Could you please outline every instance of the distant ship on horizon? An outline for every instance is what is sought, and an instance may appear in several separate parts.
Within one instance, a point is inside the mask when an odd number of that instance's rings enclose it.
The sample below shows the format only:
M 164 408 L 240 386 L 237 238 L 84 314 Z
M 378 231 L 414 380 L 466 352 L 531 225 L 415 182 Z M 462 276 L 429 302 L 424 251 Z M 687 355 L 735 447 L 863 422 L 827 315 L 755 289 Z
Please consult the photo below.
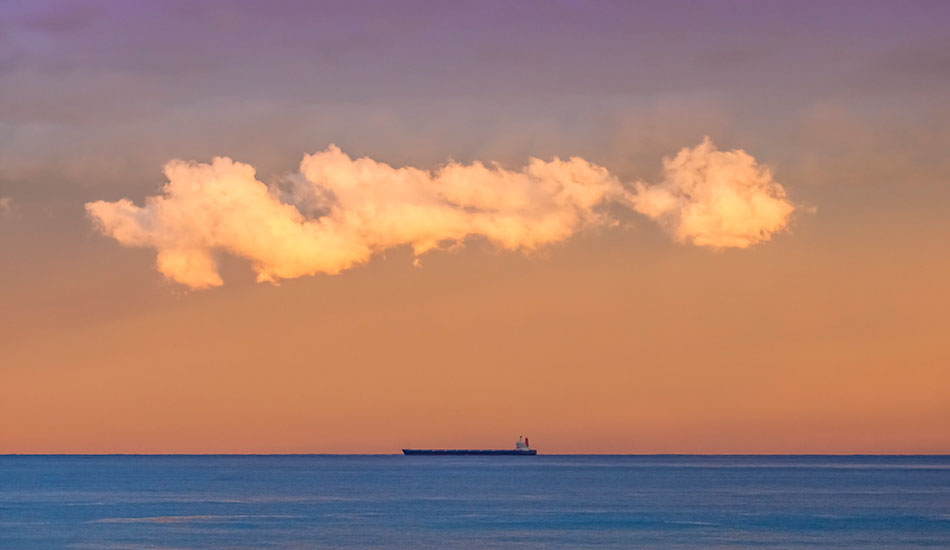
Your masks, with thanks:
M 404 455 L 488 455 L 492 456 L 503 455 L 521 455 L 532 456 L 537 455 L 537 450 L 531 449 L 527 437 L 520 436 L 513 449 L 402 449 Z

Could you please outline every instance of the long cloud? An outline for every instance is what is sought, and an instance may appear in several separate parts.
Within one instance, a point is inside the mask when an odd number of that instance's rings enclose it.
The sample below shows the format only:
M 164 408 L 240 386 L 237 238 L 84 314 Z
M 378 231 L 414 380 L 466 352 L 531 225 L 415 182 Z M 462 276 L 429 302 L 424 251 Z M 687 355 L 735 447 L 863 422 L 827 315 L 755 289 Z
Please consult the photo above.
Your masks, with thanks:
M 84 205 L 98 230 L 126 246 L 156 248 L 158 270 L 170 279 L 196 289 L 222 285 L 215 258 L 220 251 L 250 260 L 259 281 L 272 281 L 320 273 L 335 274 L 368 261 L 377 252 L 408 244 L 417 256 L 434 249 L 461 244 L 469 236 L 480 235 L 501 248 L 528 252 L 564 240 L 586 227 L 617 224 L 605 207 L 611 204 L 622 204 L 650 217 L 672 233 L 676 240 L 714 248 L 743 247 L 769 240 L 774 233 L 786 228 L 794 207 L 771 174 L 744 151 L 720 152 L 708 139 L 695 148 L 685 148 L 677 156 L 664 160 L 664 181 L 654 186 L 639 182 L 627 186 L 606 170 L 581 158 L 544 160 L 532 159 L 522 170 L 507 170 L 497 165 L 450 163 L 434 171 L 406 167 L 396 168 L 369 158 L 351 158 L 335 146 L 303 158 L 299 172 L 279 186 L 261 183 L 252 167 L 220 156 L 209 164 L 172 160 L 163 167 L 168 181 L 160 195 L 148 197 L 142 207 L 128 200 L 91 202 Z

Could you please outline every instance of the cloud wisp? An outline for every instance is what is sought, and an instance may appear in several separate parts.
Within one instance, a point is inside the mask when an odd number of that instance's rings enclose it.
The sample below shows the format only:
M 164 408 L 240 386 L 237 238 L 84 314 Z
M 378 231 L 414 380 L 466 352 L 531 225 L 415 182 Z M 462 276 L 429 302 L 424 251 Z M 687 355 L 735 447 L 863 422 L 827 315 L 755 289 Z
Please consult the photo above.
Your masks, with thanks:
M 14 203 L 12 198 L 4 196 L 0 196 L 0 216 L 5 215 L 12 214 L 14 210 Z
M 772 234 L 786 227 L 794 207 L 786 200 L 784 189 L 744 151 L 719 152 L 708 139 L 695 148 L 682 150 L 677 156 L 664 160 L 664 181 L 653 187 L 640 182 L 628 187 L 602 167 L 580 158 L 544 160 L 533 159 L 521 170 L 507 170 L 495 164 L 448 164 L 433 171 L 409 167 L 395 167 L 367 158 L 351 158 L 335 146 L 303 158 L 298 172 L 279 185 L 269 186 L 258 180 L 253 167 L 220 156 L 209 164 L 173 160 L 163 167 L 168 181 L 159 195 L 148 197 L 142 207 L 128 200 L 88 202 L 85 208 L 99 231 L 126 246 L 156 248 L 158 270 L 171 280 L 197 289 L 222 285 L 215 258 L 221 252 L 250 260 L 259 281 L 275 281 L 320 273 L 335 274 L 368 261 L 375 254 L 394 247 L 409 245 L 417 257 L 431 250 L 461 245 L 469 236 L 481 236 L 502 249 L 529 252 L 566 239 L 585 228 L 619 223 L 604 208 L 612 204 L 624 204 L 651 218 L 670 231 L 676 240 L 714 248 L 745 247 L 770 239 Z

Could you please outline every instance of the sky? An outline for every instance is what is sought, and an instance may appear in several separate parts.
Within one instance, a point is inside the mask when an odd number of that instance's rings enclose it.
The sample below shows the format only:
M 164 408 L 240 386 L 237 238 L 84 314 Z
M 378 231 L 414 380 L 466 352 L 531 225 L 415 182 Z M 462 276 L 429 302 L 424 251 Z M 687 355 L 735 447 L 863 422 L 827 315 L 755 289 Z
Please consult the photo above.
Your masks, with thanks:
M 509 447 L 523 433 L 541 453 L 950 453 L 950 102 L 950 4 L 943 2 L 343 2 L 12 2 L 0 3 L 0 453 L 393 453 L 404 447 Z

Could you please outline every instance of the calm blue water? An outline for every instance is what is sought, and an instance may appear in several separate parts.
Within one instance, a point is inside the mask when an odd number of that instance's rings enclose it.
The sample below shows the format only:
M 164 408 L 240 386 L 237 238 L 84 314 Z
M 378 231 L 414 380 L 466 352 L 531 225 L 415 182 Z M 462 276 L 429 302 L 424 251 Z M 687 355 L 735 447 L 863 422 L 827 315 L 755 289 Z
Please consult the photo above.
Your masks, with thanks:
M 539 456 L 535 457 L 274 456 L 0 456 L 0 546 L 3 550 L 82 549 L 180 549 L 547 548 L 732 549 L 736 548 L 881 549 L 950 548 L 950 457 Z

